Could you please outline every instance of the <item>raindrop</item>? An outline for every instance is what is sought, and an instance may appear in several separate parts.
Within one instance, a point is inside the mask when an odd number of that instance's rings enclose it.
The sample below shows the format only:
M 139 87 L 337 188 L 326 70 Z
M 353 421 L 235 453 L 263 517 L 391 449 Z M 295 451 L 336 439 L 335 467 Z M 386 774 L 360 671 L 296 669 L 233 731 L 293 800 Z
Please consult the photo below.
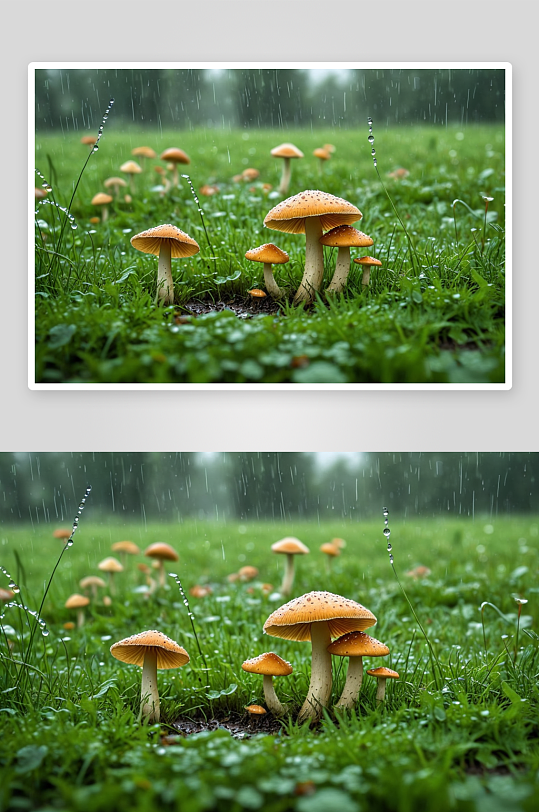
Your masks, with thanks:
M 389 539 L 391 531 L 390 530 L 388 527 L 385 527 L 383 531 L 383 533 L 387 540 L 388 539 Z
M 368 140 L 371 145 L 374 143 L 374 137 L 371 133 L 371 135 L 369 135 Z

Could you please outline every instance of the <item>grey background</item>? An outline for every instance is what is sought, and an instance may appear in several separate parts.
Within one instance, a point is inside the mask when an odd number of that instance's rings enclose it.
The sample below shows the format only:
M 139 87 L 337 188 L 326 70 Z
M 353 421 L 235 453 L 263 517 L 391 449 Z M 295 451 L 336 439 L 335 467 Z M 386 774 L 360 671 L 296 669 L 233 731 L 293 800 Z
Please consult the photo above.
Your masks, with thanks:
M 536 27 L 532 3 L 468 2 L 344 2 L 337 4 L 304 0 L 249 0 L 189 3 L 183 2 L 61 2 L 32 0 L 11 5 L 2 52 L 2 191 L 0 199 L 4 239 L 0 275 L 0 405 L 0 451 L 139 450 L 389 450 L 538 450 L 537 307 L 539 290 L 536 231 L 537 157 L 537 104 Z M 513 68 L 513 388 L 509 391 L 172 391 L 32 391 L 28 389 L 27 181 L 28 77 L 29 62 L 168 62 L 374 62 L 510 62 Z

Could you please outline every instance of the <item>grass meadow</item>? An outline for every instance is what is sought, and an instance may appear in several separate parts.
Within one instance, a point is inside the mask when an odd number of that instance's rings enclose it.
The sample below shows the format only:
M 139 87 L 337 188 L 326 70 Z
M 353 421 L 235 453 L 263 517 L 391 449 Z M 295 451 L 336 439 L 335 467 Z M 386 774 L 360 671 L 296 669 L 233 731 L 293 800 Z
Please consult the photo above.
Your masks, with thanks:
M 36 135 L 36 186 L 51 185 L 46 199 L 37 204 L 35 219 L 35 382 L 44 384 L 217 383 L 290 384 L 501 383 L 505 381 L 505 202 L 504 128 L 497 126 L 404 126 L 385 129 L 374 124 L 378 176 L 365 130 L 224 131 L 220 130 L 163 131 L 114 127 L 113 112 L 78 184 L 68 218 L 58 206 L 67 209 L 90 148 L 80 143 L 79 134 Z M 354 225 L 375 240 L 372 248 L 352 250 L 352 256 L 370 254 L 383 263 L 364 288 L 360 266 L 353 264 L 344 293 L 325 296 L 336 264 L 336 249 L 325 248 L 325 278 L 313 304 L 291 304 L 304 272 L 305 237 L 268 229 L 262 224 L 268 211 L 285 197 L 277 191 L 282 165 L 269 151 L 283 141 L 293 141 L 306 156 L 293 162 L 289 197 L 307 189 L 318 189 L 342 197 L 359 208 L 364 217 Z M 136 251 L 130 243 L 131 236 L 169 221 L 198 241 L 200 252 L 191 258 L 173 260 L 174 305 L 157 306 L 157 257 Z M 160 157 L 146 161 L 141 174 L 110 205 L 106 221 L 91 202 L 109 176 L 128 177 L 119 170 L 136 146 L 150 145 L 158 155 L 172 145 L 187 152 L 192 162 L 182 167 L 192 178 L 163 190 L 173 177 Z M 248 291 L 264 287 L 262 264 L 246 260 L 247 250 L 271 241 L 289 254 L 289 263 L 274 267 L 276 280 L 286 295 L 279 303 L 268 297 L 259 305 L 253 303 Z M 311 153 L 326 142 L 336 149 L 323 165 Z M 233 181 L 248 167 L 261 173 L 254 181 Z M 409 172 L 403 178 L 390 175 L 400 168 Z M 205 185 L 215 188 L 210 196 L 200 191 Z
M 116 516 L 97 518 L 83 514 L 72 544 L 62 555 L 43 606 L 44 636 L 34 617 L 16 606 L 4 609 L 0 639 L 0 809 L 82 812 L 166 809 L 194 812 L 205 810 L 250 810 L 320 812 L 324 810 L 406 812 L 420 808 L 429 812 L 531 812 L 537 805 L 539 756 L 537 575 L 539 562 L 539 516 L 507 516 L 464 518 L 390 517 L 395 573 L 389 562 L 382 522 L 241 522 L 121 523 Z M 334 686 L 331 701 L 320 723 L 298 725 L 294 719 L 307 691 L 310 668 L 310 645 L 263 635 L 263 622 L 284 600 L 277 594 L 285 561 L 269 549 L 276 540 L 295 535 L 311 549 L 298 563 L 292 597 L 323 589 L 360 602 L 375 614 L 379 622 L 367 631 L 390 647 L 383 663 L 399 673 L 381 706 L 376 703 L 374 679 L 365 677 L 357 705 L 349 712 L 333 708 L 345 680 L 346 660 L 333 657 Z M 77 618 L 63 604 L 85 575 L 100 574 L 96 565 L 111 552 L 112 542 L 130 538 L 143 550 L 154 541 L 167 541 L 180 555 L 169 569 L 178 574 L 189 601 L 191 619 L 174 579 L 148 595 L 146 577 L 137 567 L 145 555 L 132 556 L 116 580 L 114 595 L 107 586 L 88 605 L 84 626 L 69 628 Z M 20 523 L 1 527 L 0 563 L 21 589 L 10 600 L 36 611 L 63 546 L 49 523 Z M 108 651 L 113 643 L 146 629 L 158 629 L 186 648 L 192 660 L 180 669 L 160 671 L 161 724 L 139 724 L 141 668 L 116 661 Z M 290 712 L 270 730 L 247 717 L 246 704 L 264 704 L 261 677 L 243 672 L 241 662 L 270 649 L 291 662 L 293 674 L 275 679 L 276 692 Z M 319 546 L 337 536 L 347 544 L 330 566 Z M 227 577 L 249 563 L 259 569 L 255 580 L 230 582 Z M 204 598 L 194 598 L 188 591 L 197 584 L 212 588 Z M 199 726 L 196 735 L 180 735 L 187 721 Z M 0 586 L 7 587 L 9 579 L 0 573 Z

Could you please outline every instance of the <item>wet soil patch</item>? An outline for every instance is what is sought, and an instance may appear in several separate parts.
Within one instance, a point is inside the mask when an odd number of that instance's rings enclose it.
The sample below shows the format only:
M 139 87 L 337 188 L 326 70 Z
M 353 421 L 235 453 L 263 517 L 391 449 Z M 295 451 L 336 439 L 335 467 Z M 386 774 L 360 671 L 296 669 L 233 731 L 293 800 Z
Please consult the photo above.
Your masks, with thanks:
M 261 300 L 248 298 L 237 296 L 229 300 L 216 302 L 197 300 L 194 299 L 187 302 L 182 306 L 182 314 L 176 317 L 181 319 L 182 315 L 189 315 L 194 316 L 201 315 L 213 312 L 221 312 L 225 310 L 230 310 L 239 318 L 245 319 L 250 318 L 255 315 L 275 315 L 279 314 L 280 310 L 279 304 L 269 296 Z
M 172 744 L 178 735 L 184 737 L 192 734 L 220 729 L 224 729 L 234 738 L 243 739 L 257 734 L 276 735 L 282 730 L 281 723 L 268 713 L 262 717 L 257 717 L 251 720 L 247 715 L 231 714 L 220 719 L 194 719 L 186 717 L 179 717 L 171 726 L 178 734 L 171 732 L 164 737 L 164 744 Z

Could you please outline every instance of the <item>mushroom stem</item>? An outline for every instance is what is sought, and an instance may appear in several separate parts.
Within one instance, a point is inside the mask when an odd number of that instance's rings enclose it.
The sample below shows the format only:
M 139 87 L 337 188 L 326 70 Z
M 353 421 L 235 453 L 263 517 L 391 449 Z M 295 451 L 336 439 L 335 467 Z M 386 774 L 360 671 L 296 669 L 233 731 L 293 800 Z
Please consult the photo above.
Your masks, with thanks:
M 283 157 L 283 166 L 281 178 L 280 183 L 278 190 L 281 194 L 286 194 L 288 190 L 290 182 L 291 176 L 291 161 L 290 157 Z
M 363 662 L 361 656 L 349 657 L 349 662 L 346 680 L 342 693 L 336 705 L 338 707 L 352 708 L 356 702 L 361 688 L 363 677 Z
M 364 266 L 362 278 L 362 286 L 368 286 L 370 282 L 370 278 L 371 266 L 367 265 L 368 266 Z
M 166 305 L 173 304 L 174 300 L 174 296 L 173 281 L 171 271 L 171 241 L 164 240 L 161 242 L 158 265 L 157 296 L 160 304 Z
M 105 204 L 102 208 L 101 221 L 103 224 L 108 218 L 108 208 Z
M 77 614 L 77 627 L 80 628 L 83 626 L 84 622 L 84 610 L 82 607 L 78 609 Z
M 290 595 L 294 579 L 294 555 L 287 552 L 286 559 L 285 572 L 282 583 L 280 591 L 282 595 L 286 596 Z
M 305 217 L 305 224 L 306 245 L 305 262 L 305 266 L 303 278 L 294 298 L 294 304 L 302 301 L 311 302 L 314 297 L 314 293 L 320 289 L 324 273 L 324 266 L 323 247 L 319 241 L 323 234 L 323 230 L 319 217 Z
M 276 282 L 273 275 L 271 263 L 263 263 L 264 282 L 267 290 L 270 295 L 275 299 L 283 297 L 283 291 L 279 287 Z
M 350 268 L 350 247 L 340 247 L 339 246 L 335 271 L 332 279 L 326 290 L 326 293 L 337 293 L 342 292 L 346 284 Z
M 383 702 L 385 698 L 386 686 L 387 677 L 378 677 L 377 680 L 378 680 L 376 696 L 377 703 Z
M 111 595 L 115 595 L 116 593 L 116 588 L 114 580 L 114 575 L 113 571 L 108 573 L 109 579 L 109 591 Z
M 158 569 L 159 575 L 159 587 L 164 588 L 165 586 L 165 572 L 164 565 L 162 560 L 158 560 L 159 565 Z
M 285 713 L 285 708 L 278 698 L 275 692 L 271 675 L 263 675 L 263 685 L 265 700 L 270 711 L 276 716 L 281 715 Z
M 157 651 L 153 648 L 149 648 L 145 650 L 142 674 L 141 695 L 141 706 L 142 718 L 150 723 L 159 722 L 160 718 L 160 705 L 157 684 Z
M 327 649 L 331 642 L 331 636 L 328 623 L 324 620 L 311 623 L 312 659 L 310 687 L 307 696 L 298 716 L 299 723 L 309 720 L 317 721 L 320 717 L 323 707 L 327 706 L 331 694 L 332 684 L 331 656 Z

